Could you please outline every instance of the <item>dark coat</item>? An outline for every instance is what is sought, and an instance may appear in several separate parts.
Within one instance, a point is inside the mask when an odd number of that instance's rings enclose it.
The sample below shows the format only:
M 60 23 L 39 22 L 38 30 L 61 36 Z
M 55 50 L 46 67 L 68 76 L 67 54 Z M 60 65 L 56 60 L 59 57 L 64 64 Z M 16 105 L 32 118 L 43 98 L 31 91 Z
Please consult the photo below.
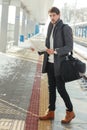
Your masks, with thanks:
M 61 62 L 64 58 L 64 56 L 73 50 L 73 41 L 72 30 L 70 26 L 66 25 L 64 27 L 62 20 L 60 20 L 56 25 L 54 29 L 53 36 L 53 40 L 54 50 L 58 51 L 57 52 L 57 54 L 54 54 L 54 66 L 55 76 L 60 75 L 60 66 Z M 53 26 L 51 22 L 48 27 L 48 29 L 46 41 L 46 47 L 49 48 L 50 48 L 50 36 L 52 29 Z M 43 64 L 42 73 L 47 73 L 47 66 L 48 58 L 49 54 L 48 56 L 47 52 L 44 52 L 44 57 Z

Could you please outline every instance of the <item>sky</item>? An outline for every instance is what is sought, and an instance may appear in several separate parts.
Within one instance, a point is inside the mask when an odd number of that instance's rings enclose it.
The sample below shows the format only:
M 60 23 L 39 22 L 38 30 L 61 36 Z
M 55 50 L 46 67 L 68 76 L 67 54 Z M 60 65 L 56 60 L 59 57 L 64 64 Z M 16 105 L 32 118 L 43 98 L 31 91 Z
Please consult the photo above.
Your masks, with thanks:
M 54 4 L 52 5 L 59 7 L 57 8 L 62 8 L 65 2 L 66 3 L 69 5 L 75 4 L 76 5 L 76 9 L 77 8 L 87 7 L 87 0 L 54 0 Z

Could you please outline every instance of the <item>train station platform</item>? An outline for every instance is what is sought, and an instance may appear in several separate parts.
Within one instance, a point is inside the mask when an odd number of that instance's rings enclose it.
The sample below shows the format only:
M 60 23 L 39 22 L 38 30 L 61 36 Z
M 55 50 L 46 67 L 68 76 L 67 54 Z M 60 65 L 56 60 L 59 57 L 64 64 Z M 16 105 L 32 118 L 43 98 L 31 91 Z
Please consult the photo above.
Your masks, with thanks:
M 38 119 L 38 115 L 43 115 L 45 112 L 47 108 L 48 104 L 48 95 L 47 78 L 46 74 L 42 74 L 41 72 L 42 66 L 43 56 L 39 56 L 36 51 L 32 52 L 31 50 L 18 47 L 14 47 L 9 50 L 8 50 L 6 54 L 2 53 L 0 53 L 0 100 L 0 130 L 86 130 L 87 128 L 87 91 L 84 91 L 81 87 L 81 82 L 80 80 L 67 83 L 66 84 L 67 91 L 68 91 L 74 106 L 74 112 L 75 110 L 76 117 L 70 124 L 64 125 L 61 124 L 61 119 L 63 119 L 65 115 L 65 107 L 63 102 L 61 98 L 57 92 L 56 108 L 55 115 L 55 119 L 51 121 L 41 121 Z

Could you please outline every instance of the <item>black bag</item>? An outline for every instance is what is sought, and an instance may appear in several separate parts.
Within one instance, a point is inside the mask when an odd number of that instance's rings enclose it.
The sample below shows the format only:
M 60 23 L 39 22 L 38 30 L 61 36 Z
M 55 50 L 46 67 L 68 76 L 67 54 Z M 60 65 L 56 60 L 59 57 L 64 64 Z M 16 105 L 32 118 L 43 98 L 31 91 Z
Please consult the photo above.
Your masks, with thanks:
M 86 70 L 86 64 L 81 61 L 80 60 L 75 58 L 71 55 L 67 56 L 65 58 L 61 63 L 60 72 L 62 77 L 65 82 L 68 82 L 82 78 L 82 77 L 84 74 Z

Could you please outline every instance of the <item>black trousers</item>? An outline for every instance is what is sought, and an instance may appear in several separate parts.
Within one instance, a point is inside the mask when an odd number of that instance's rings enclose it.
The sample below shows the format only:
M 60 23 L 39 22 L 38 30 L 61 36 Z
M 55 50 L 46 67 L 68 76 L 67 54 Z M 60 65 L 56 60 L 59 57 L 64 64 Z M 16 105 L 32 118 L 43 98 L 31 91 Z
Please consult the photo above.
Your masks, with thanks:
M 73 110 L 73 106 L 71 102 L 70 98 L 67 92 L 65 87 L 65 83 L 61 77 L 62 76 L 59 76 L 55 77 L 54 70 L 54 64 L 52 63 L 48 63 L 48 68 L 47 66 L 48 70 L 47 68 L 48 81 L 49 95 L 49 109 L 50 111 L 54 111 L 55 109 L 56 95 L 56 87 L 58 91 L 65 104 L 66 108 L 68 111 L 72 111 Z

